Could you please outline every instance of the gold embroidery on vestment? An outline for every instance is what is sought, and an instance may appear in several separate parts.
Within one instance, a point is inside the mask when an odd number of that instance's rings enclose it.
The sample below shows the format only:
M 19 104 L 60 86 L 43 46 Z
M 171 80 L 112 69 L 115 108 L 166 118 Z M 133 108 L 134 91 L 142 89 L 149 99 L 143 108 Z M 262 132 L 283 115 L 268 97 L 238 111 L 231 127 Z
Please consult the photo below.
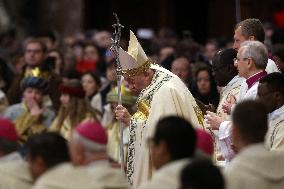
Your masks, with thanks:
M 149 115 L 150 105 L 150 103 L 146 100 L 142 100 L 138 102 L 137 105 L 137 111 L 133 116 L 134 119 L 148 120 L 147 119 Z

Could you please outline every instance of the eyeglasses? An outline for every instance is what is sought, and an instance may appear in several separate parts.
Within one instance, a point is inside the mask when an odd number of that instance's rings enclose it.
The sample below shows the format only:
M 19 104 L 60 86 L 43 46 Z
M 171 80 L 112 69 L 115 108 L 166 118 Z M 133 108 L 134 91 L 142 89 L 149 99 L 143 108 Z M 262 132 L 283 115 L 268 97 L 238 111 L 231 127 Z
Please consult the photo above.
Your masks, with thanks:
M 238 58 L 234 58 L 233 60 L 236 65 L 239 61 L 240 61 L 242 60 Z M 243 58 L 242 61 L 248 60 L 250 58 Z

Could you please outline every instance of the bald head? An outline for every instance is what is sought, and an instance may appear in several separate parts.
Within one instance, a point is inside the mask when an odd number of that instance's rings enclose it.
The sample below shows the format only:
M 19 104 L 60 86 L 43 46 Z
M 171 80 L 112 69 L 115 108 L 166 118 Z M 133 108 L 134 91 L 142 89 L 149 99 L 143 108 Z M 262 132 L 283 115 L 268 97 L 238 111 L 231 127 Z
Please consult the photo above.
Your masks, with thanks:
M 185 83 L 189 80 L 190 76 L 190 70 L 191 66 L 189 61 L 187 61 L 189 60 L 183 57 L 181 57 L 176 59 L 175 59 L 172 64 L 171 68 L 171 72 L 175 74 Z

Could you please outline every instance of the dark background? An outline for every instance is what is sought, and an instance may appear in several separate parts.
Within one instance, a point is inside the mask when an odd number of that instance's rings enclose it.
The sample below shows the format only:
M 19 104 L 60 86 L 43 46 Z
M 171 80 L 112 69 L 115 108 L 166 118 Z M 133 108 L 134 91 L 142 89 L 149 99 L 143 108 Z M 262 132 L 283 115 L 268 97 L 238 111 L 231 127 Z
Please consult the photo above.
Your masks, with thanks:
M 49 29 L 55 30 L 64 35 L 68 35 L 80 31 L 91 30 L 95 28 L 112 30 L 111 26 L 114 20 L 111 12 L 117 12 L 123 25 L 128 29 L 136 30 L 138 28 L 152 28 L 157 31 L 159 28 L 166 27 L 173 28 L 179 35 L 184 30 L 190 30 L 197 41 L 202 42 L 211 37 L 232 37 L 233 28 L 236 23 L 235 0 L 140 0 L 47 0 L 2 0 L 4 6 L 11 19 L 11 24 L 24 32 L 32 32 L 32 30 Z M 253 17 L 261 19 L 262 22 L 273 22 L 273 14 L 278 11 L 283 10 L 284 0 L 240 0 L 241 14 L 241 19 Z

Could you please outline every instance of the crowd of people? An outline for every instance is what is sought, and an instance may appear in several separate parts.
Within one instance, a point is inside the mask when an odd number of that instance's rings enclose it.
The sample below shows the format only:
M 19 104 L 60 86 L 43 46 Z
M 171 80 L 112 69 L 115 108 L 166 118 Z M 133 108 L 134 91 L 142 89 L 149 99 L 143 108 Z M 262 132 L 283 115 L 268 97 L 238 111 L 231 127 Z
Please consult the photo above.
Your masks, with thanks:
M 284 184 L 284 171 L 281 159 L 284 159 L 284 44 L 281 40 L 281 32 L 275 32 L 274 36 L 268 35 L 260 20 L 252 18 L 237 23 L 234 29 L 233 41 L 222 42 L 217 39 L 209 39 L 202 45 L 186 34 L 180 39 L 172 30 L 163 29 L 153 36 L 137 36 L 131 31 L 128 45 L 122 38 L 117 58 L 111 42 L 112 34 L 107 31 L 98 31 L 61 38 L 53 32 L 39 32 L 11 45 L 2 46 L 2 55 L 0 67 L 0 188 L 63 188 L 177 188 L 189 189 L 282 188 Z M 122 76 L 121 86 L 117 86 L 117 59 L 121 62 Z M 117 92 L 121 90 L 121 103 Z

